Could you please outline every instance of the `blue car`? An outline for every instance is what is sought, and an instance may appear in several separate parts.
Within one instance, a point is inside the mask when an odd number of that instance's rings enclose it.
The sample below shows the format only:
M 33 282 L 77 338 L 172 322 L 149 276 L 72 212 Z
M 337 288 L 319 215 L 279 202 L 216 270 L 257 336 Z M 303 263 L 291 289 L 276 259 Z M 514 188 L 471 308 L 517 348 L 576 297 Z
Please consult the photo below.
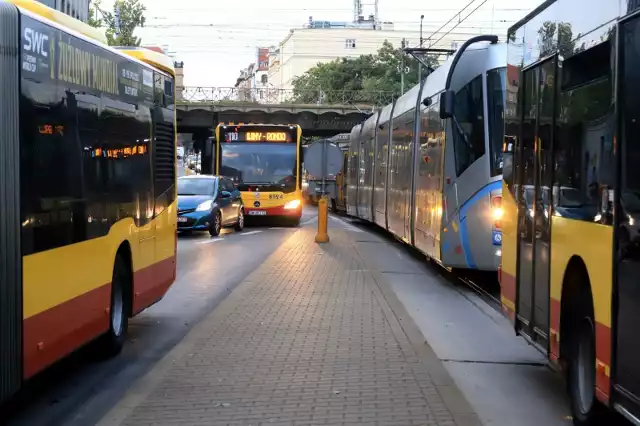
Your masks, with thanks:
M 177 221 L 178 231 L 185 232 L 198 230 L 207 231 L 213 236 L 219 236 L 222 227 L 233 226 L 240 232 L 244 227 L 245 220 L 244 213 L 244 208 L 240 193 L 229 178 L 209 175 L 191 175 L 178 177 L 178 216 Z

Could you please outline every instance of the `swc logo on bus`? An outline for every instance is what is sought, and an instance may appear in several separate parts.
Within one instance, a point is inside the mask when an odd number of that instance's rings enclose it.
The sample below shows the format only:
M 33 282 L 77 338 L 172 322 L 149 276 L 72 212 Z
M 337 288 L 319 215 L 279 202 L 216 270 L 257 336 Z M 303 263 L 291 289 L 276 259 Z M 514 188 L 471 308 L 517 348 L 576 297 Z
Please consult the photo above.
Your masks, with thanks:
M 26 53 L 27 52 L 31 52 L 43 58 L 48 58 L 49 54 L 49 36 L 45 34 L 36 31 L 30 28 L 24 28 L 24 40 L 23 49 L 24 53 L 22 67 L 24 71 L 31 72 L 38 72 L 38 64 L 37 57 Z

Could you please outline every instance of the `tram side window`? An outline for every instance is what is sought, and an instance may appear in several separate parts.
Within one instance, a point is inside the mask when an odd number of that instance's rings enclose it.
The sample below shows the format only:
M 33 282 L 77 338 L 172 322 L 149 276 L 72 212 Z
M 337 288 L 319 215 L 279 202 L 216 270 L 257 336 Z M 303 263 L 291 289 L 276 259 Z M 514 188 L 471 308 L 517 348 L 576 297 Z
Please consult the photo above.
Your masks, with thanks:
M 564 62 L 562 70 L 560 91 L 558 103 L 561 120 L 557 120 L 557 139 L 554 157 L 554 183 L 553 200 L 556 207 L 556 214 L 562 214 L 570 208 L 572 218 L 587 221 L 596 221 L 603 191 L 613 188 L 615 175 L 614 171 L 613 139 L 615 123 L 610 66 L 610 44 L 606 42 L 575 55 Z
M 458 177 L 469 167 L 485 153 L 484 122 L 484 111 L 483 98 L 482 77 L 478 76 L 457 92 L 455 99 L 455 116 L 456 120 L 452 120 L 456 171 Z

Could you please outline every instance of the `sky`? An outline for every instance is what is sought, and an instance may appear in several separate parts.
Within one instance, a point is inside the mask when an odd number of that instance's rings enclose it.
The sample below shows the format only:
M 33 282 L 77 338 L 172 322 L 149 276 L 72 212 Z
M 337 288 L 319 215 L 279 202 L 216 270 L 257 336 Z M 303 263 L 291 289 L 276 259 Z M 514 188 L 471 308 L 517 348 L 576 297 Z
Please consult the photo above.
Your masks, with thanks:
M 256 60 L 257 48 L 278 45 L 286 36 L 291 28 L 301 28 L 312 16 L 314 20 L 339 21 L 351 22 L 353 18 L 353 0 L 140 0 L 147 7 L 145 27 L 138 29 L 136 35 L 142 38 L 142 45 L 169 45 L 169 52 L 176 60 L 184 62 L 185 86 L 216 87 L 233 87 L 241 70 Z M 379 0 L 379 20 L 394 22 L 396 29 L 419 31 L 421 14 L 425 16 L 423 23 L 424 39 L 433 34 L 435 39 L 452 29 L 448 39 L 463 41 L 472 34 L 495 33 L 503 38 L 509 26 L 523 17 L 542 2 L 542 0 L 426 0 L 418 2 L 414 0 Z M 363 15 L 374 14 L 373 0 L 363 0 Z M 111 10 L 114 0 L 102 0 L 102 8 Z M 438 44 L 433 47 L 451 47 L 447 45 Z

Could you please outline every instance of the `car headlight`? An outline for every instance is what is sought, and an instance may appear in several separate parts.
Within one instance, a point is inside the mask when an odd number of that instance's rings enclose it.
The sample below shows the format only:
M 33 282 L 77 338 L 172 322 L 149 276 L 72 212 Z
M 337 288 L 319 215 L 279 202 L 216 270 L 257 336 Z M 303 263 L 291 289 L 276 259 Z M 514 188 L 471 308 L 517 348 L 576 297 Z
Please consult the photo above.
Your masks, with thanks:
M 502 207 L 493 207 L 492 210 L 492 212 L 494 220 L 500 220 L 502 219 L 504 215 L 504 211 Z
M 286 203 L 284 207 L 286 209 L 295 209 L 299 207 L 301 203 L 299 199 L 294 199 L 296 200 L 292 200 Z
M 630 215 L 628 215 L 628 220 L 629 226 L 634 226 L 635 222 L 634 218 Z
M 533 209 L 529 209 L 529 215 L 532 219 L 534 216 L 534 211 Z
M 202 203 L 197 206 L 196 211 L 207 211 L 212 209 L 213 205 L 213 201 L 212 200 L 208 200 Z

